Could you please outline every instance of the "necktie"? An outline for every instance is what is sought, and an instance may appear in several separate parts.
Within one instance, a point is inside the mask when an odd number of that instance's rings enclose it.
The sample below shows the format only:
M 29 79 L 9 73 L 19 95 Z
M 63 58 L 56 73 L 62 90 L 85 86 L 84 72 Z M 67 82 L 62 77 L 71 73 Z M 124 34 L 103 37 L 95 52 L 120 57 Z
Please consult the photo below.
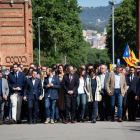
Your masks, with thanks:
M 70 84 L 72 80 L 72 75 L 70 75 Z

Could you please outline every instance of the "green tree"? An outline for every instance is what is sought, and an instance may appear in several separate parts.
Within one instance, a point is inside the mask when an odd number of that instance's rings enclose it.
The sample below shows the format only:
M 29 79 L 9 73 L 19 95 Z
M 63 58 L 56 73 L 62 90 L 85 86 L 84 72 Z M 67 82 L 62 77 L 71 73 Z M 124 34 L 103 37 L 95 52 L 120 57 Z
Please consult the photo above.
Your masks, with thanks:
M 95 48 L 88 48 L 88 52 L 87 63 L 88 65 L 98 63 L 103 64 L 107 63 L 105 64 L 109 64 L 110 63 L 110 59 L 107 53 L 108 51 L 108 49 L 99 50 Z
M 61 64 L 63 56 L 67 56 L 67 62 L 75 66 L 75 67 L 79 67 L 80 65 L 88 63 L 87 62 L 87 53 L 86 48 L 89 47 L 89 43 L 87 43 L 84 39 L 82 32 L 81 20 L 78 17 L 78 13 L 82 12 L 81 8 L 77 4 L 77 0 L 34 0 L 32 1 L 33 5 L 33 14 L 34 34 L 34 60 L 36 64 L 38 61 L 38 17 L 42 16 L 43 18 L 41 21 L 41 43 L 41 64 L 46 64 L 47 66 L 51 66 L 53 62 L 54 64 L 58 62 L 58 60 Z M 57 46 L 57 51 L 56 56 L 54 50 L 55 42 Z
M 114 20 L 115 32 L 114 30 L 115 36 L 115 61 L 118 57 L 119 58 L 121 59 L 121 63 L 125 63 L 122 57 L 125 50 L 127 44 L 129 44 L 129 46 L 132 50 L 136 51 L 136 1 L 134 0 L 123 0 L 125 1 L 121 2 L 120 7 L 116 7 L 114 13 Z M 112 15 L 110 18 L 109 24 L 110 24 L 107 29 L 107 46 L 109 55 L 112 60 Z

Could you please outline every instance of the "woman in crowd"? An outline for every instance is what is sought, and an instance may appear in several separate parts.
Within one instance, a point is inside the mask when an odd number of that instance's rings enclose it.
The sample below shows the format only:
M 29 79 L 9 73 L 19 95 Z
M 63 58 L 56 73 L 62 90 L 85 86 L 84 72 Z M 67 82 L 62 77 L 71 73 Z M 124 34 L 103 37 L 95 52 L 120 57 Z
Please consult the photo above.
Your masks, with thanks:
M 12 104 L 11 106 L 10 96 L 8 96 L 7 100 L 5 102 L 4 115 L 4 117 L 8 119 L 8 120 L 11 119 L 11 115 L 12 111 L 11 108 Z M 9 71 L 5 72 L 4 77 L 7 81 L 8 80 L 8 76 L 9 72 L 7 72 Z
M 29 72 L 28 68 L 24 68 L 24 69 L 23 73 L 25 74 L 26 77 L 28 74 L 28 70 Z
M 85 91 L 86 85 L 86 79 L 82 76 L 84 76 L 85 72 L 84 68 L 79 68 L 78 70 L 77 68 L 77 73 L 79 76 L 79 86 L 78 90 L 77 103 L 77 122 L 80 122 L 79 116 L 81 112 L 81 120 L 83 123 L 84 121 L 84 117 L 86 102 L 86 95 Z M 80 110 L 81 108 L 81 111 Z
M 65 121 L 65 105 L 64 94 L 64 90 L 62 86 L 62 82 L 64 74 L 64 67 L 61 63 L 58 67 L 58 74 L 59 72 L 58 76 L 60 81 L 60 88 L 58 90 L 58 100 L 56 102 L 56 107 L 58 107 L 60 111 L 60 115 L 62 118 L 64 123 Z
M 30 67 L 28 71 L 28 73 L 26 77 L 27 79 L 32 77 L 32 71 L 35 69 L 31 67 Z
M 40 117 L 42 124 L 44 122 L 46 117 L 45 116 L 45 106 L 44 93 L 44 88 L 43 91 L 43 96 L 42 100 L 39 101 L 39 105 Z M 46 76 L 46 72 L 42 71 L 40 75 L 40 77 L 42 84 L 42 88 L 44 84 L 44 80 Z
M 92 107 L 92 119 L 91 123 L 96 123 L 97 112 L 98 106 L 98 101 L 100 101 L 101 95 L 100 96 L 101 86 L 100 79 L 97 75 L 96 77 L 96 69 L 95 71 L 92 67 L 92 69 L 90 69 L 89 73 L 89 77 L 87 77 L 86 82 L 86 89 L 88 90 L 86 90 L 88 102 L 90 100 L 93 102 Z

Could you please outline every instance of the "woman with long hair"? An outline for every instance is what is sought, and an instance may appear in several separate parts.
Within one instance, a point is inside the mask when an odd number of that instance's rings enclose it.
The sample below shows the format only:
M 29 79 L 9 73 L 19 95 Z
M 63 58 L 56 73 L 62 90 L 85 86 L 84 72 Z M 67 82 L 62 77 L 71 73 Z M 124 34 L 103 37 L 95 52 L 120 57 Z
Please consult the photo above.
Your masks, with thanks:
M 60 116 L 62 117 L 64 123 L 65 121 L 65 105 L 64 94 L 64 90 L 62 86 L 62 82 L 64 74 L 64 67 L 61 63 L 58 67 L 58 75 L 57 76 L 59 77 L 60 83 L 60 88 L 58 90 L 58 100 L 56 102 L 56 107 L 58 107 L 60 112 Z
M 86 86 L 86 79 L 82 76 L 84 76 L 85 72 L 84 68 L 81 67 L 77 69 L 77 73 L 79 77 L 79 85 L 78 89 L 77 104 L 77 122 L 80 122 L 79 116 L 81 113 L 81 121 L 84 122 L 84 117 L 86 102 L 86 92 L 85 94 Z
M 26 77 L 27 79 L 32 77 L 32 71 L 35 69 L 31 67 L 29 69 Z
M 101 86 L 100 79 L 97 75 L 96 77 L 96 69 L 95 71 L 92 67 L 92 69 L 90 69 L 89 73 L 89 77 L 87 77 L 86 82 L 86 87 L 87 91 L 86 89 L 87 96 L 87 100 L 92 102 L 92 119 L 91 123 L 96 123 L 97 114 L 98 106 L 98 101 L 100 101 L 101 95 L 100 96 Z
M 39 101 L 39 108 L 41 121 L 43 123 L 45 120 L 45 106 L 44 93 L 44 88 L 43 91 L 43 96 L 42 100 Z M 43 70 L 40 74 L 40 78 L 42 83 L 42 88 L 44 84 L 44 80 L 46 76 L 46 72 L 44 71 Z

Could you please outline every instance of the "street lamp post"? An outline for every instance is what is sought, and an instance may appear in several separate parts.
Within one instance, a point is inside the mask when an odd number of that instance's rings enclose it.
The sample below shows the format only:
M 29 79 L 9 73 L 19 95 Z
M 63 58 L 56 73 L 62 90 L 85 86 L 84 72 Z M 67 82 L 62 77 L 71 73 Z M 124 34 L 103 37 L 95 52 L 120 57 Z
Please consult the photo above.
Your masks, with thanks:
M 114 6 L 116 3 L 112 0 L 112 3 L 110 0 L 109 3 L 112 7 L 112 60 L 113 64 L 115 64 L 114 57 Z
M 40 19 L 44 18 L 42 17 L 38 17 L 38 35 L 39 47 L 39 67 L 40 65 Z

